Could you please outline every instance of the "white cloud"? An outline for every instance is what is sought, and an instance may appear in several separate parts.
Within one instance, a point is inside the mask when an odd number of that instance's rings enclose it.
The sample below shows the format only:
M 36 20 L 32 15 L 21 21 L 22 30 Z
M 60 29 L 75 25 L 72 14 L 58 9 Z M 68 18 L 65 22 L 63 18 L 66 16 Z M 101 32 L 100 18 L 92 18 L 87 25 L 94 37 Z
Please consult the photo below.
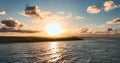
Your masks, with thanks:
M 0 15 L 6 15 L 6 11 L 2 11 L 1 10 Z
M 78 20 L 83 19 L 84 19 L 84 17 L 78 16 L 74 17 L 78 19 Z
M 115 18 L 117 19 L 114 19 L 111 21 L 106 22 L 106 24 L 120 24 L 120 18 Z
M 100 8 L 95 5 L 91 6 L 90 5 L 87 9 L 87 12 L 90 13 L 98 13 L 102 10 Z
M 88 13 L 99 13 L 102 9 L 103 6 L 104 11 L 108 11 L 112 10 L 116 8 L 120 8 L 120 5 L 115 3 L 115 2 L 111 0 L 112 1 L 105 1 L 104 4 L 101 5 L 104 5 L 99 7 L 95 5 L 91 6 L 88 7 L 87 10 Z
M 107 11 L 111 10 L 118 7 L 113 1 L 106 1 L 103 6 L 104 6 L 104 10 Z

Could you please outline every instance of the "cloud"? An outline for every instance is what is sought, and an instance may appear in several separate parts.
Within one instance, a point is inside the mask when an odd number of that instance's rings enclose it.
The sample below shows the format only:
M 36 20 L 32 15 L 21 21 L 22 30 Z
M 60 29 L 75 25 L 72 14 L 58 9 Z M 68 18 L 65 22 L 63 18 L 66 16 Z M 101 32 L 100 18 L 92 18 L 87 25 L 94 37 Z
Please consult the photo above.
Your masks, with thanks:
M 94 5 L 93 6 L 89 6 L 87 9 L 87 12 L 90 13 L 99 13 L 101 10 L 98 6 Z
M 63 15 L 64 15 L 64 12 L 62 11 L 60 11 L 56 13 Z
M 2 11 L 1 10 L 0 15 L 6 15 L 6 11 Z
M 120 7 L 120 5 L 117 6 Z
M 39 6 L 28 6 L 30 7 L 26 7 L 25 10 L 23 10 L 20 14 L 24 16 L 28 17 L 32 19 L 32 21 L 37 22 L 46 21 L 57 20 L 62 18 L 63 19 L 64 18 L 65 20 L 65 17 L 60 16 L 56 14 L 52 13 L 48 11 L 42 11 L 37 7 Z M 61 12 L 57 12 L 60 14 L 64 14 L 64 12 L 60 11 Z
M 1 29 L 0 27 L 0 32 L 13 32 L 26 33 L 38 33 L 40 31 L 29 30 L 25 30 L 12 28 L 2 27 Z
M 78 20 L 83 19 L 84 19 L 84 17 L 78 16 L 74 17 L 78 19 Z
M 79 31 L 81 33 L 92 33 L 94 31 L 92 29 L 88 28 L 80 28 Z
M 120 18 L 115 18 L 117 19 L 114 19 L 111 21 L 106 22 L 106 24 L 120 24 Z
M 104 10 L 107 11 L 111 10 L 118 7 L 113 1 L 106 1 L 103 6 L 104 6 Z
M 100 6 L 99 7 L 96 5 L 90 6 L 87 8 L 87 12 L 90 13 L 99 13 L 102 9 L 102 7 L 103 7 L 104 11 L 108 11 L 112 10 L 116 8 L 119 8 L 120 6 L 120 5 L 115 4 L 114 1 L 105 1 L 103 5 L 102 3 L 103 6 Z M 99 5 L 99 4 L 98 3 L 98 5 Z M 100 5 L 101 5 L 102 4 L 100 4 Z
M 28 17 L 32 19 L 32 21 L 36 22 L 47 21 L 65 21 L 71 19 L 69 18 L 73 18 L 72 17 L 71 11 L 68 15 L 64 15 L 64 12 L 60 11 L 56 13 L 58 14 L 53 13 L 49 11 L 46 11 L 42 10 L 42 11 L 37 7 L 39 6 L 29 6 L 31 7 L 26 7 L 25 10 L 23 10 L 20 14 L 24 16 Z
M 8 27 L 22 27 L 24 25 L 22 24 L 16 20 L 15 20 L 12 18 L 7 18 L 6 20 L 2 20 L 1 23 Z
M 37 7 L 39 6 L 33 6 L 29 7 L 26 7 L 20 14 L 27 17 L 34 19 L 37 19 L 41 21 L 43 17 L 41 15 L 41 10 Z
M 30 18 L 34 21 L 37 22 L 44 21 L 48 21 L 52 19 L 53 21 L 53 17 L 55 19 L 61 18 L 61 17 L 52 13 L 48 11 L 42 11 L 37 7 L 39 6 L 29 6 L 31 7 L 26 7 L 25 10 L 24 10 L 19 14 L 23 14 L 22 15 Z M 58 12 L 61 13 L 63 12 Z
M 27 33 L 34 33 L 39 31 L 28 30 L 24 29 L 24 27 L 25 25 L 20 23 L 19 21 L 15 20 L 12 18 L 8 18 L 6 19 L 1 21 L 0 24 L 0 32 L 14 32 Z
M 70 11 L 69 14 L 65 17 L 67 18 L 71 18 L 72 17 L 72 13 Z

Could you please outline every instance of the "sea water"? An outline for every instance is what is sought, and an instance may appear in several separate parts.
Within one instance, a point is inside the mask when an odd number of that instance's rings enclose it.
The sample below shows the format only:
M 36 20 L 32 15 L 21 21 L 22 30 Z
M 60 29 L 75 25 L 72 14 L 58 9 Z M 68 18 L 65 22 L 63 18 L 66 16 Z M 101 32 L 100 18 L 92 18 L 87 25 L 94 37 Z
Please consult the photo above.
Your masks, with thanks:
M 118 38 L 84 38 L 84 40 L 76 41 L 64 41 L 48 42 L 40 42 L 24 43 L 1 43 L 0 46 L 0 63 L 120 63 L 120 39 Z

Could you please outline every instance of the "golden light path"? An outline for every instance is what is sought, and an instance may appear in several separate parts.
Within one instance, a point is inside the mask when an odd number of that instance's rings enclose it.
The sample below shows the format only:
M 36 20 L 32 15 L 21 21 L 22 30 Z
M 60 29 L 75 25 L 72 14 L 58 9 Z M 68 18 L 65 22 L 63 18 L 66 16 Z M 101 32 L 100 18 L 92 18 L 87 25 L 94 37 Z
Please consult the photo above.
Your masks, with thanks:
M 55 53 L 58 52 L 57 46 L 58 48 L 58 43 L 56 42 L 51 42 L 50 46 L 51 50 L 51 53 Z
M 63 30 L 60 25 L 61 24 L 54 23 L 49 24 L 46 28 L 46 32 L 49 33 L 47 34 L 53 36 L 61 34 L 63 31 Z
M 54 59 L 50 59 L 49 62 L 56 62 L 59 58 L 59 54 L 56 52 L 60 51 L 58 49 L 58 42 L 51 42 L 50 44 L 51 54 L 52 52 L 51 58 L 55 58 Z

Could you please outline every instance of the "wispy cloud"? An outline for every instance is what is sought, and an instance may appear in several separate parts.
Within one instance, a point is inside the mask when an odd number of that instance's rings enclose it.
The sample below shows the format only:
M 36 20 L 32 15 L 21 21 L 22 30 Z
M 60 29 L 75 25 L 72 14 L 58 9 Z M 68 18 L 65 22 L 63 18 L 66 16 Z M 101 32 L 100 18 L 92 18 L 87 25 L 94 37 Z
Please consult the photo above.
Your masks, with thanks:
M 87 12 L 90 13 L 99 13 L 101 10 L 98 6 L 94 5 L 93 6 L 89 6 L 87 9 Z
M 74 17 L 78 19 L 78 20 L 83 19 L 84 19 L 84 17 L 78 16 Z
M 59 13 L 57 14 L 64 15 L 64 12 L 62 11 L 60 11 L 56 13 Z
M 79 31 L 79 33 L 93 33 L 95 31 L 89 28 L 80 28 Z
M 114 19 L 110 21 L 106 22 L 106 24 L 120 24 L 120 18 L 115 18 L 117 19 Z
M 1 10 L 0 15 L 6 15 L 6 11 L 2 11 Z

